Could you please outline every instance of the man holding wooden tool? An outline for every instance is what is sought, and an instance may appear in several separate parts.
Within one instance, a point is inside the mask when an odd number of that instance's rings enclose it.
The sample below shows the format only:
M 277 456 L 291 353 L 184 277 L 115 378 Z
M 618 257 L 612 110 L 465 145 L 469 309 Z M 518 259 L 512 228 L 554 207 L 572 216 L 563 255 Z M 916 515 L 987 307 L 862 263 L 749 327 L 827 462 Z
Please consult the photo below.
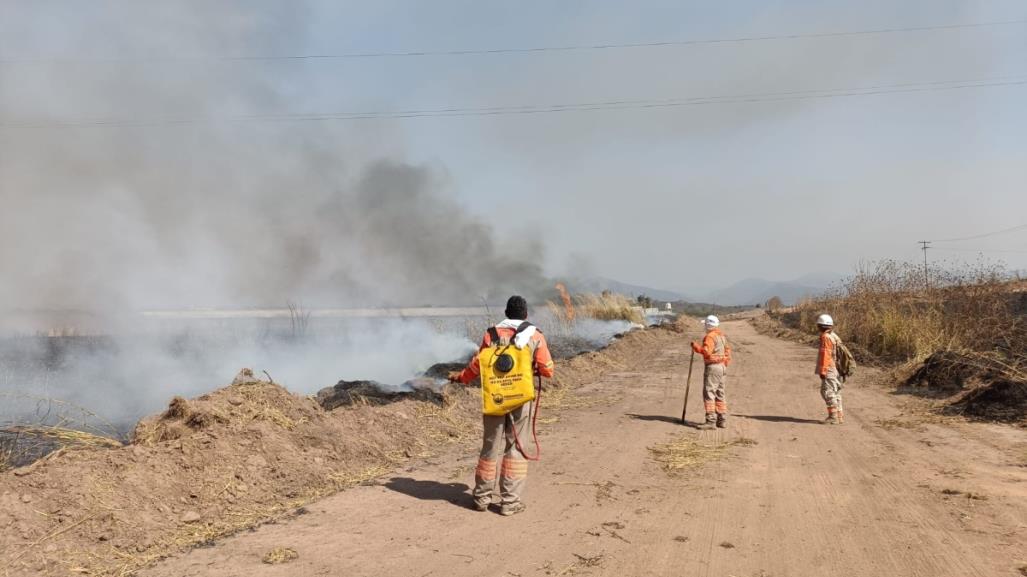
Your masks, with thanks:
M 725 428 L 727 411 L 725 389 L 726 370 L 731 361 L 731 348 L 725 336 L 719 328 L 720 321 L 716 316 L 710 315 L 704 321 L 706 333 L 701 344 L 697 342 L 692 343 L 693 352 L 701 354 L 705 363 L 703 395 L 706 415 L 705 423 L 699 427 L 703 429 Z

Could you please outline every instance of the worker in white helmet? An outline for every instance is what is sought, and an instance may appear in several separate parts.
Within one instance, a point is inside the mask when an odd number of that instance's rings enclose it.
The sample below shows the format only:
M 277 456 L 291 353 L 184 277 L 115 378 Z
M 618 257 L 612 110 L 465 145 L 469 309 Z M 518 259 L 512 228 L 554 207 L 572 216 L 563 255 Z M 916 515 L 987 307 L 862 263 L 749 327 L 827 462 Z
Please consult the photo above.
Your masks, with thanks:
M 838 368 L 837 357 L 842 346 L 841 339 L 834 332 L 834 320 L 829 314 L 822 314 L 815 320 L 820 331 L 820 341 L 816 372 L 821 379 L 821 394 L 827 406 L 828 415 L 824 423 L 835 425 L 843 423 L 843 410 L 841 389 L 842 385 Z
M 716 427 L 725 428 L 727 411 L 725 391 L 726 370 L 731 361 L 731 348 L 725 336 L 719 328 L 720 322 L 717 316 L 710 315 L 703 321 L 706 331 L 702 343 L 692 342 L 693 351 L 703 356 L 705 366 L 704 375 L 704 387 L 703 391 L 706 419 L 701 428 L 708 429 Z

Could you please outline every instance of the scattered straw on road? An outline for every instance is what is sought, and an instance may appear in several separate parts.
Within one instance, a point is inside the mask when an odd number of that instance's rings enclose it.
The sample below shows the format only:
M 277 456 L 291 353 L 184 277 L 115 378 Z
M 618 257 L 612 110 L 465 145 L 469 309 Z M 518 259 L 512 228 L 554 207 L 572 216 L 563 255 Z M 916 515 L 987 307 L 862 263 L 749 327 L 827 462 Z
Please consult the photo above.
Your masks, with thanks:
M 676 474 L 722 457 L 731 446 L 751 446 L 757 443 L 751 439 L 741 438 L 726 442 L 708 444 L 699 442 L 692 436 L 686 434 L 673 441 L 648 448 L 653 457 L 668 474 Z

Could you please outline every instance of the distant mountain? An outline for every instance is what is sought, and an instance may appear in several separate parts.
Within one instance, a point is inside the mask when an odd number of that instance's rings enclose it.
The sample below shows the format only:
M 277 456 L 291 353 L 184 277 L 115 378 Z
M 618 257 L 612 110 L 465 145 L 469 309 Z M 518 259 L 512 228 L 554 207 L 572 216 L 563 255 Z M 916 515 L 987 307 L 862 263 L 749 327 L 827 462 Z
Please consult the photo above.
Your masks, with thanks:
M 692 300 L 677 292 L 626 283 L 603 277 L 592 277 L 583 279 L 577 279 L 566 282 L 569 291 L 573 293 L 599 293 L 603 291 L 609 291 L 634 297 L 645 295 L 657 301 L 665 301 L 670 302 Z
M 724 305 L 750 305 L 761 304 L 775 296 L 781 298 L 784 304 L 790 305 L 807 296 L 813 296 L 824 292 L 836 284 L 842 279 L 842 275 L 829 273 L 814 273 L 788 281 L 772 281 L 760 278 L 751 278 L 740 281 L 724 289 L 719 290 L 706 295 L 704 300 Z

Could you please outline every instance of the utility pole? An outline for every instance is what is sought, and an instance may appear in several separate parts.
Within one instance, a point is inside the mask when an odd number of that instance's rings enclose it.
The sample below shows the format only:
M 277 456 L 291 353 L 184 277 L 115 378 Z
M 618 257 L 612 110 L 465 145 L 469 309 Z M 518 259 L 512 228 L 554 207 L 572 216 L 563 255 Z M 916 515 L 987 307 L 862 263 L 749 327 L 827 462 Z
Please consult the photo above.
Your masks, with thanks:
M 927 256 L 927 252 L 930 247 L 931 241 L 922 240 L 917 242 L 922 245 L 922 250 L 924 254 L 924 272 L 925 290 L 929 291 L 930 287 L 929 282 L 929 277 Z

